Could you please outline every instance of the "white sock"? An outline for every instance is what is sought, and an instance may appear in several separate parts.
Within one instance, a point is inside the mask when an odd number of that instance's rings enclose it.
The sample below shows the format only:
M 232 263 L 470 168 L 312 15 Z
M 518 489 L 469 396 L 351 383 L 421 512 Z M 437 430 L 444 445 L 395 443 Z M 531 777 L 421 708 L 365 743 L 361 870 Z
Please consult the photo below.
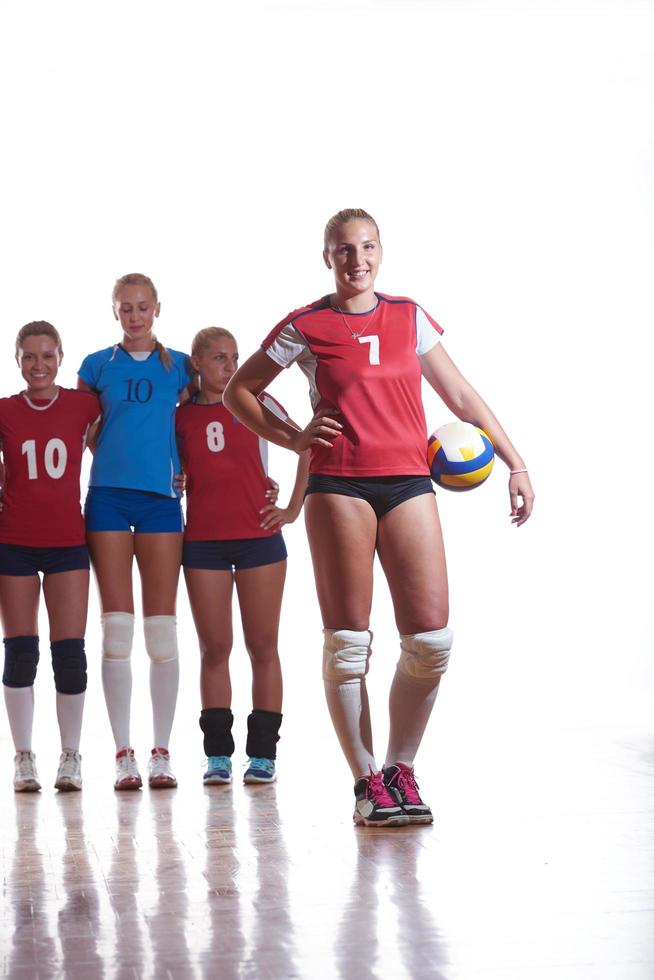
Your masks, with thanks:
M 369 774 L 369 766 L 375 773 L 377 769 L 373 753 L 373 744 L 369 705 L 365 680 L 359 680 L 342 683 L 325 680 L 324 685 L 327 704 L 334 728 L 347 761 L 356 780 Z
M 5 701 L 10 729 L 16 752 L 21 751 L 32 751 L 32 733 L 34 710 L 34 690 L 33 686 L 17 688 L 9 687 L 3 685 Z
M 130 745 L 130 714 L 132 681 L 131 660 L 110 660 L 102 658 L 102 681 L 107 709 L 117 751 Z
M 440 679 L 413 678 L 396 669 L 389 697 L 389 711 L 390 721 L 389 740 L 385 765 L 390 765 L 400 761 L 412 766 L 431 713 L 437 695 Z
M 79 751 L 85 696 L 85 691 L 78 694 L 66 694 L 56 691 L 56 709 L 61 741 L 61 748 Z
M 154 747 L 168 748 L 174 718 L 179 682 L 179 659 L 162 662 L 151 662 L 150 669 L 150 688 L 152 703 L 154 740 Z

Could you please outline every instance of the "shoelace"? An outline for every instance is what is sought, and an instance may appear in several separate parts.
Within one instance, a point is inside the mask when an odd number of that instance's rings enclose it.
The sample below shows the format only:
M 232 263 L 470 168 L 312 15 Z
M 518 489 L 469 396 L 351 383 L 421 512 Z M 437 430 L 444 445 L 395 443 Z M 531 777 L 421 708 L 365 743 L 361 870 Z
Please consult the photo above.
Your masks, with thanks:
M 367 794 L 377 804 L 383 807 L 397 807 L 397 803 L 391 797 L 383 780 L 383 775 L 381 771 L 374 773 L 369 766 L 370 772 Z
M 274 763 L 270 760 L 266 758 L 251 757 L 248 765 L 248 769 L 259 769 L 271 774 L 274 770 Z
M 406 798 L 406 801 L 411 804 L 423 804 L 418 791 L 418 785 L 412 769 L 407 768 L 405 769 L 400 769 L 397 778 L 397 783 L 399 788 Z
M 207 757 L 206 766 L 207 771 L 224 771 L 231 772 L 231 761 L 229 757 L 225 756 L 219 756 L 215 757 Z
M 133 750 L 127 750 L 125 754 L 117 758 L 117 761 L 120 767 L 121 778 L 130 777 L 139 777 L 138 768 Z
M 150 764 L 150 776 L 171 776 L 172 774 L 170 768 L 170 760 L 168 756 L 157 750 L 151 757 Z
M 17 763 L 18 775 L 21 779 L 36 778 L 35 766 L 35 762 L 30 751 L 21 751 L 19 754 L 19 758 Z
M 60 762 L 59 773 L 61 777 L 70 777 L 77 774 L 78 766 L 78 760 L 77 753 L 71 750 L 66 750 L 64 759 Z

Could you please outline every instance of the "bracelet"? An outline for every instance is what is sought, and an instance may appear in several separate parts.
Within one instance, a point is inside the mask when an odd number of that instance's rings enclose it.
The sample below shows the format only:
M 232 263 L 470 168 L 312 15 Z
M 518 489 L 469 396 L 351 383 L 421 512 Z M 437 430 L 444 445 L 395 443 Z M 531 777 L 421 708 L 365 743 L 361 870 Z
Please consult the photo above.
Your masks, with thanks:
M 523 469 L 510 470 L 510 475 L 514 475 L 522 473 L 527 473 L 529 469 L 525 468 L 521 468 Z

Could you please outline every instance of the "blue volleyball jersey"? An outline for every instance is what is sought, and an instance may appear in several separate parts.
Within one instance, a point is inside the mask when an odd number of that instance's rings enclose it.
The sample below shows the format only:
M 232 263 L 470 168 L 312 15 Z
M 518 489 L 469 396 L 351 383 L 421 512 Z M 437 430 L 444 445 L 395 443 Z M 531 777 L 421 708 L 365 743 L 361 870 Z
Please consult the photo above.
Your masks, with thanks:
M 190 364 L 188 356 L 178 351 L 168 349 L 172 362 L 167 369 L 162 363 L 158 349 L 154 350 L 146 360 L 136 360 L 119 344 L 86 356 L 79 370 L 79 377 L 99 395 L 102 409 L 102 422 L 93 461 L 89 485 L 97 487 L 114 487 L 147 491 L 171 497 L 177 496 L 172 481 L 180 466 L 175 437 L 175 411 L 179 396 L 190 380 Z

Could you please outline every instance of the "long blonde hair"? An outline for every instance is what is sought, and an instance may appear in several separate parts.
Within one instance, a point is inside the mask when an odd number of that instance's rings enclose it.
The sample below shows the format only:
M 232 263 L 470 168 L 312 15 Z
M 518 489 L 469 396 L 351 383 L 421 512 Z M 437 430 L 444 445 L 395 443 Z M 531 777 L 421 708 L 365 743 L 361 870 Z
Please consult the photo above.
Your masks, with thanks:
M 365 220 L 371 223 L 374 227 L 377 233 L 378 238 L 381 244 L 379 229 L 375 220 L 369 213 L 362 209 L 358 208 L 348 208 L 340 211 L 329 219 L 325 227 L 324 236 L 324 251 L 328 251 L 331 238 L 337 228 L 346 223 L 353 220 Z
M 158 293 L 153 281 L 147 276 L 141 273 L 129 273 L 117 279 L 112 290 L 112 305 L 116 306 L 119 301 L 118 297 L 121 290 L 124 286 L 138 285 L 148 287 L 152 294 L 155 304 L 159 302 Z M 172 364 L 172 359 L 167 349 L 155 336 L 155 346 L 159 354 L 162 363 L 167 371 Z

